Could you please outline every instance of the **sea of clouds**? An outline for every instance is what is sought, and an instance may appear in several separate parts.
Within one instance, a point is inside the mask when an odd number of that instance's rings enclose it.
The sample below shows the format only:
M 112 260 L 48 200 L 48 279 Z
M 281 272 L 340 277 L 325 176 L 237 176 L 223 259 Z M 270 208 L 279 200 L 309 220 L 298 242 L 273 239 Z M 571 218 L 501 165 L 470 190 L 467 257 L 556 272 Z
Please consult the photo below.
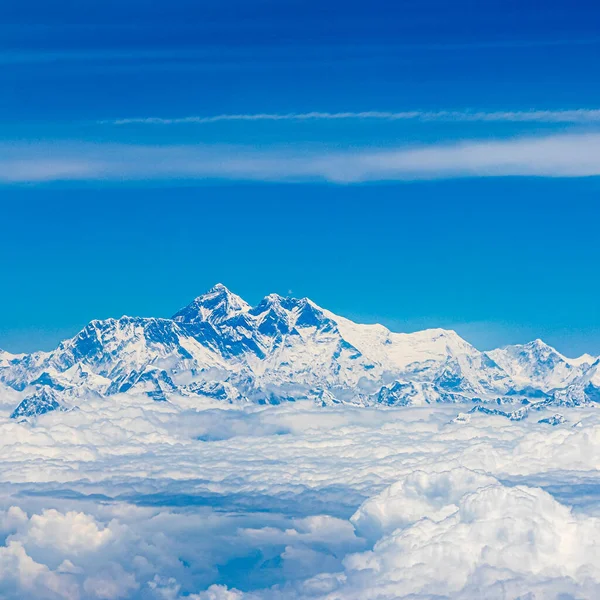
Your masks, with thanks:
M 555 427 L 537 422 L 543 413 L 516 423 L 500 416 L 474 414 L 463 422 L 454 422 L 460 406 L 369 409 L 344 406 L 324 408 L 298 402 L 272 407 L 231 407 L 176 397 L 170 402 L 154 402 L 143 396 L 121 395 L 89 400 L 70 413 L 49 413 L 28 424 L 8 419 L 15 398 L 6 390 L 0 398 L 0 599 L 140 599 L 161 600 L 358 599 L 591 599 L 600 597 L 600 417 L 592 407 L 560 410 L 568 421 Z

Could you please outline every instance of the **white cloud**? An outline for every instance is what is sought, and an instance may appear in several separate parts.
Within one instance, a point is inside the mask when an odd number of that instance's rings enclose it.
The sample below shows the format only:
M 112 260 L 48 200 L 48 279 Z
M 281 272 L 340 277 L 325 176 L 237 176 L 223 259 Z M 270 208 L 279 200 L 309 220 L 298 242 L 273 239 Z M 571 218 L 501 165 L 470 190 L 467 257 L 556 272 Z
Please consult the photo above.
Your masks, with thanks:
M 216 585 L 212 585 L 206 591 L 199 594 L 194 594 L 190 596 L 190 600 L 243 600 L 243 594 L 237 590 L 229 590 L 226 586 Z
M 16 599 L 25 597 L 46 598 L 58 598 L 66 600 L 80 600 L 77 584 L 68 576 L 59 574 L 52 571 L 44 564 L 40 564 L 27 554 L 22 544 L 14 541 L 10 541 L 0 548 L 0 595 L 4 598 Z
M 552 428 L 533 419 L 517 422 L 476 413 L 468 424 L 451 422 L 461 407 L 437 406 L 398 409 L 316 408 L 310 404 L 190 410 L 189 399 L 158 403 L 144 397 L 120 395 L 83 401 L 79 411 L 41 416 L 33 425 L 17 423 L 0 414 L 0 451 L 3 455 L 0 506 L 0 597 L 7 600 L 24 598 L 83 600 L 105 598 L 132 600 L 296 600 L 312 598 L 397 598 L 409 593 L 414 598 L 516 598 L 530 591 L 545 599 L 561 593 L 582 598 L 597 597 L 600 584 L 600 559 L 594 549 L 600 542 L 596 464 L 600 464 L 600 416 L 594 408 L 563 409 L 569 422 Z M 539 489 L 540 484 L 553 491 L 554 497 Z
M 327 181 L 344 184 L 374 181 L 413 180 L 465 177 L 528 176 L 553 177 L 580 177 L 600 175 L 600 133 L 517 138 L 495 141 L 475 140 L 391 149 L 366 149 L 342 152 L 325 148 L 292 151 L 288 148 L 259 150 L 246 147 L 209 146 L 201 145 L 155 147 L 113 144 L 65 143 L 30 145 L 4 143 L 0 145 L 0 183 L 63 181 L 133 181 L 211 179 L 274 181 Z
M 366 501 L 350 519 L 359 534 L 375 541 L 385 534 L 389 534 L 395 529 L 408 526 L 425 517 L 438 522 L 457 510 L 456 503 L 468 492 L 498 482 L 492 477 L 462 468 L 456 468 L 449 471 L 435 472 L 416 471 Z
M 113 537 L 113 533 L 109 527 L 101 528 L 91 516 L 84 513 L 69 511 L 65 515 L 55 510 L 46 510 L 39 514 L 33 515 L 30 520 L 24 536 L 25 542 L 42 547 L 52 547 L 61 551 L 70 556 L 86 552 L 95 552 Z
M 600 562 L 595 558 L 593 549 L 600 534 L 600 519 L 578 516 L 540 489 L 522 486 L 507 487 L 498 483 L 480 487 L 481 482 L 474 482 L 478 489 L 462 494 L 457 506 L 451 506 L 449 515 L 439 520 L 437 510 L 431 516 L 427 514 L 410 526 L 399 528 L 379 540 L 372 551 L 348 556 L 345 561 L 345 581 L 329 598 L 376 598 L 381 600 L 406 597 L 414 594 L 429 597 L 491 597 L 513 598 L 540 586 L 549 586 L 559 591 L 565 584 L 570 587 L 577 581 L 586 595 L 593 589 L 595 597 L 600 590 Z M 504 582 L 508 582 L 513 591 L 509 596 L 502 590 Z
M 552 123 L 577 123 L 584 124 L 600 122 L 600 109 L 575 109 L 569 110 L 493 111 L 446 110 L 438 111 L 383 111 L 327 112 L 315 111 L 303 113 L 265 113 L 243 114 L 223 114 L 211 116 L 192 116 L 172 118 L 152 117 L 126 118 L 102 122 L 118 125 L 137 124 L 160 125 L 183 124 L 205 124 L 236 121 L 248 122 L 273 121 L 295 121 L 346 120 L 374 120 L 397 121 L 415 120 L 421 121 L 464 122 L 507 122 Z
M 83 584 L 83 591 L 87 597 L 102 600 L 117 600 L 130 597 L 139 587 L 134 575 L 130 573 L 126 573 L 121 566 L 114 564 L 109 572 L 103 572 L 98 575 L 87 578 Z

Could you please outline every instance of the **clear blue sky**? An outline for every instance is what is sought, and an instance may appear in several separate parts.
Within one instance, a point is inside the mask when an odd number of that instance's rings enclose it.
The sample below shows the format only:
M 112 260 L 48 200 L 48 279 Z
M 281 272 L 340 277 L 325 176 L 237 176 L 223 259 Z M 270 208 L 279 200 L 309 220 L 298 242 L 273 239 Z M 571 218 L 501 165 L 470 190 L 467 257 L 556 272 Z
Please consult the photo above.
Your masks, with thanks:
M 399 331 L 432 326 L 452 327 L 481 348 L 541 337 L 567 354 L 600 353 L 599 264 L 600 85 L 598 75 L 600 6 L 593 2 L 474 1 L 354 2 L 274 1 L 52 2 L 24 0 L 4 7 L 0 35 L 0 186 L 3 269 L 0 287 L 0 347 L 14 352 L 50 348 L 92 319 L 125 314 L 168 316 L 219 280 L 252 303 L 271 291 L 308 297 L 336 312 L 364 321 L 380 321 Z

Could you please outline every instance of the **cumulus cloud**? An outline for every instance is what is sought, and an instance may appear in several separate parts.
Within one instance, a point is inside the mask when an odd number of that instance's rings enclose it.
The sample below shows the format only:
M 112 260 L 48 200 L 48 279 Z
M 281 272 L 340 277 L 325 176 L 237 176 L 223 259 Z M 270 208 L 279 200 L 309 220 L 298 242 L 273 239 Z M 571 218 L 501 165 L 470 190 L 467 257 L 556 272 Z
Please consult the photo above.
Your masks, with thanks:
M 212 585 L 206 591 L 199 594 L 194 594 L 190 596 L 190 600 L 242 600 L 243 594 L 237 590 L 229 590 L 226 586 Z
M 351 518 L 359 534 L 374 540 L 378 539 L 384 534 L 388 534 L 398 528 L 410 525 L 425 517 L 439 522 L 457 509 L 456 504 L 466 492 L 498 482 L 492 477 L 462 468 L 456 468 L 450 471 L 429 473 L 424 471 L 415 471 L 402 480 L 385 489 L 379 494 L 366 501 Z
M 509 487 L 496 483 L 462 495 L 457 506 L 448 506 L 450 514 L 441 519 L 437 510 L 406 527 L 400 527 L 388 535 L 384 535 L 369 552 L 351 555 L 346 558 L 343 584 L 328 598 L 399 598 L 417 595 L 440 598 L 453 597 L 514 597 L 531 591 L 532 587 L 551 587 L 559 591 L 577 581 L 586 594 L 593 590 L 595 597 L 600 590 L 600 561 L 596 560 L 593 549 L 600 535 L 600 522 L 597 518 L 577 516 L 542 490 L 523 486 Z M 506 595 L 505 582 L 512 591 L 510 596 Z M 430 497 L 430 491 L 424 491 L 425 500 Z M 481 486 L 482 481 L 474 481 L 475 486 Z
M 26 597 L 49 598 L 63 598 L 67 600 L 77 600 L 79 596 L 77 586 L 68 576 L 62 576 L 50 570 L 46 565 L 38 563 L 29 556 L 21 543 L 10 541 L 4 546 L 0 547 L 0 589 L 2 597 L 15 599 Z
M 33 515 L 29 521 L 27 529 L 24 533 L 24 539 L 28 542 L 40 547 L 51 547 L 65 552 L 70 555 L 76 555 L 83 552 L 92 552 L 97 550 L 113 537 L 113 532 L 108 528 L 100 528 L 94 519 L 88 515 L 72 511 L 62 514 L 55 510 L 45 510 L 41 514 Z
M 580 177 L 600 175 L 600 133 L 587 133 L 515 138 L 492 141 L 480 140 L 458 141 L 415 147 L 349 150 L 345 152 L 329 148 L 292 150 L 288 147 L 256 150 L 248 147 L 215 145 L 151 146 L 116 144 L 65 143 L 41 144 L 4 143 L 0 145 L 0 183 L 9 184 L 28 182 L 71 181 L 121 181 L 212 179 L 274 181 L 326 181 L 345 184 L 374 181 L 413 180 L 465 177 L 527 176 L 552 177 Z
M 301 402 L 277 407 L 190 405 L 190 398 L 172 397 L 169 402 L 154 402 L 145 396 L 119 395 L 83 401 L 78 411 L 42 415 L 33 423 L 17 423 L 0 414 L 0 451 L 3 455 L 0 500 L 0 597 L 7 600 L 24 598 L 84 600 L 106 598 L 130 600 L 274 600 L 378 598 L 516 598 L 530 592 L 542 598 L 590 598 L 599 595 L 600 565 L 593 547 L 600 542 L 595 464 L 600 463 L 600 417 L 593 408 L 564 409 L 569 422 L 552 427 L 533 420 L 512 423 L 500 417 L 474 413 L 469 423 L 452 422 L 460 408 L 449 406 L 408 407 L 403 409 L 319 408 Z

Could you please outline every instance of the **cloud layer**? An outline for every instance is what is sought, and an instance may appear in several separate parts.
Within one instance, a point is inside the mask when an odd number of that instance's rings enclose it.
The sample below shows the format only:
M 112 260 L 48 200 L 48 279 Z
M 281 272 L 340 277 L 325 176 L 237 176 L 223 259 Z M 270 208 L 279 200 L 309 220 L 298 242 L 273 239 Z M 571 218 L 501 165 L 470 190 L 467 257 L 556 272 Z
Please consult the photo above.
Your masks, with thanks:
M 152 181 L 218 179 L 252 181 L 325 181 L 345 184 L 377 181 L 416 180 L 463 177 L 534 176 L 543 177 L 583 177 L 600 175 L 600 133 L 586 133 L 517 138 L 497 141 L 475 140 L 411 147 L 339 151 L 328 147 L 299 149 L 286 147 L 257 150 L 249 147 L 212 145 L 150 146 L 115 144 L 69 143 L 41 144 L 0 143 L 0 183 L 9 184 L 31 182 L 66 181 Z
M 595 468 L 600 462 L 600 419 L 593 408 L 565 409 L 566 422 L 554 427 L 533 420 L 513 423 L 501 417 L 475 413 L 469 422 L 453 422 L 458 409 L 451 406 L 395 409 L 317 408 L 309 403 L 271 407 L 226 408 L 214 401 L 174 397 L 171 402 L 155 402 L 143 396 L 121 395 L 86 400 L 76 412 L 46 414 L 30 425 L 9 420 L 7 408 L 0 413 L 0 451 L 3 457 L 0 490 L 0 594 L 1 598 L 176 600 L 284 600 L 376 598 L 514 598 L 531 593 L 543 598 L 596 597 L 600 590 L 600 559 L 594 549 L 600 541 L 600 503 Z

